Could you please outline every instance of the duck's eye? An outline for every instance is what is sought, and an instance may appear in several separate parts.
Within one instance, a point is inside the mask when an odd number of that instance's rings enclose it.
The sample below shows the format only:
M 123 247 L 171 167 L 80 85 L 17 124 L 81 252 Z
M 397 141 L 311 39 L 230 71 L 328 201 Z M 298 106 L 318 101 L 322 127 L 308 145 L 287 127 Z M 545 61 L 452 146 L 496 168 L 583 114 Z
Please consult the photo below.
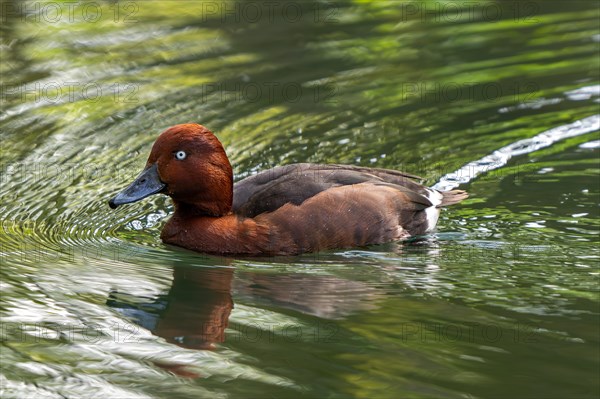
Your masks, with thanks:
M 183 151 L 179 150 L 181 151 L 177 151 L 175 154 L 176 159 L 180 160 L 184 160 L 186 158 L 187 154 Z

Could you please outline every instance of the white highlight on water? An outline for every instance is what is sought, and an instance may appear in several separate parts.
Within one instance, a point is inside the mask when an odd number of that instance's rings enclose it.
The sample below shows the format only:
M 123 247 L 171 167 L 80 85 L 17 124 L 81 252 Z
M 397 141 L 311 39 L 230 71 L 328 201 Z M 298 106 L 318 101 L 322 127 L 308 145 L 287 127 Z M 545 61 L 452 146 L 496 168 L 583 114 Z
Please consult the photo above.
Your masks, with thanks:
M 593 97 L 597 97 L 600 96 L 600 85 L 594 85 L 592 86 L 588 86 L 565 92 L 566 97 L 573 101 L 580 101 L 589 100 Z
M 432 187 L 438 190 L 443 191 L 454 189 L 461 184 L 468 183 L 480 174 L 499 168 L 507 164 L 511 157 L 530 153 L 549 146 L 561 140 L 600 130 L 600 113 L 574 122 L 569 124 L 556 127 L 541 133 L 531 138 L 524 139 L 508 145 L 478 160 L 468 163 L 456 171 L 445 175 Z
M 581 144 L 580 143 L 579 148 L 586 149 L 596 149 L 600 148 L 600 140 L 596 140 Z

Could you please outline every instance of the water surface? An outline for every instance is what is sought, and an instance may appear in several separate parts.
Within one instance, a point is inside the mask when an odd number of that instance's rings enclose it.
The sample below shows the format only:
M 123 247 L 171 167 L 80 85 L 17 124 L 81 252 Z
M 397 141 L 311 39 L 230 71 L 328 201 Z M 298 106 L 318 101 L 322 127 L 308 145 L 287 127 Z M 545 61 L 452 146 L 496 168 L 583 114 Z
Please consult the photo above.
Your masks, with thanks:
M 63 2 L 2 1 L 1 211 L 1 396 L 8 398 L 245 398 L 249 397 L 448 398 L 594 398 L 600 394 L 598 381 L 599 137 L 596 115 L 600 114 L 599 13 L 597 2 L 360 2 L 280 2 L 276 4 L 180 1 L 95 2 L 93 6 Z M 238 179 L 269 167 L 296 162 L 332 162 L 399 169 L 422 176 L 431 185 L 449 176 L 472 195 L 466 202 L 443 211 L 437 232 L 418 241 L 289 257 L 246 259 L 208 256 L 162 245 L 158 233 L 173 207 L 167 198 L 156 197 L 111 211 L 106 201 L 140 172 L 155 136 L 169 125 L 198 121 L 213 130 L 224 143 Z M 564 131 L 587 120 L 589 127 L 539 146 L 540 134 L 554 128 Z

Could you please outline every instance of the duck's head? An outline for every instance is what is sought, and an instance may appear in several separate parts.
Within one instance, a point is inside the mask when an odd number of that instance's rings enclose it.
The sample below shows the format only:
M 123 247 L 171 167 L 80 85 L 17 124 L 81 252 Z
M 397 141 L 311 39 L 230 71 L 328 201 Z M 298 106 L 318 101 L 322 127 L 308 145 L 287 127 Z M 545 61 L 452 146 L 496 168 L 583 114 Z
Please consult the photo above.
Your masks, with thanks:
M 233 191 L 233 180 L 232 169 L 222 145 L 210 130 L 201 125 L 192 123 L 173 126 L 162 133 L 154 143 L 145 168 L 133 182 L 108 202 L 112 209 L 124 204 L 135 202 L 154 194 L 161 193 L 171 196 L 177 208 L 199 214 L 218 216 L 226 215 L 231 211 Z

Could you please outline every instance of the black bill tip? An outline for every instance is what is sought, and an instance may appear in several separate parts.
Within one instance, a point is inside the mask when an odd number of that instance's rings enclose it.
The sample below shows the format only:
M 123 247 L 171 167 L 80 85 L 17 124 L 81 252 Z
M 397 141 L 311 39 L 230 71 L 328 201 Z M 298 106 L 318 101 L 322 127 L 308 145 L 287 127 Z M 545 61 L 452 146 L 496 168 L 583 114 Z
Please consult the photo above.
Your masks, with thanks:
M 120 205 L 116 203 L 115 202 L 115 198 L 112 198 L 112 199 L 108 201 L 108 204 L 111 209 L 115 209 Z

